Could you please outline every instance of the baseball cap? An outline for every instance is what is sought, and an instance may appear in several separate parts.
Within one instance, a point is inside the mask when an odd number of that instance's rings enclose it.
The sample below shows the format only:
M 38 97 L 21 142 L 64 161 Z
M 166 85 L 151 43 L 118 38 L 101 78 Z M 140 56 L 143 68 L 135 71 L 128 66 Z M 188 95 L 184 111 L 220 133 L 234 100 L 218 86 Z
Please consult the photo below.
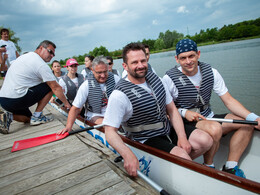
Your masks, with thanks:
M 71 58 L 72 59 L 68 59 L 66 62 L 66 67 L 73 65 L 79 65 L 77 61 L 75 59 Z

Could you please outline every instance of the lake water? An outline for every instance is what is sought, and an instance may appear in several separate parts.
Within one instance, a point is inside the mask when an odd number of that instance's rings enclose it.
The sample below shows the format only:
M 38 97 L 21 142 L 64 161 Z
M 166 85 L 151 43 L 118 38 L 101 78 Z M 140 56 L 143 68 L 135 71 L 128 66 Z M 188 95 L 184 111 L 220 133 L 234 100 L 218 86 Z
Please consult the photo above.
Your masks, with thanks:
M 200 61 L 208 63 L 214 68 L 218 70 L 224 79 L 229 91 L 231 95 L 243 104 L 247 109 L 260 115 L 260 63 L 260 39 L 254 39 L 250 40 L 240 41 L 204 46 L 198 48 L 201 52 Z M 165 73 L 168 70 L 177 64 L 174 57 L 176 51 L 170 51 L 168 52 L 151 54 L 149 62 L 155 70 L 158 76 L 162 77 Z M 215 113 L 221 113 L 228 112 L 220 99 L 213 93 L 211 101 L 211 105 Z M 114 60 L 114 68 L 118 69 L 122 74 L 122 59 Z M 82 64 L 77 71 L 80 72 L 85 67 Z

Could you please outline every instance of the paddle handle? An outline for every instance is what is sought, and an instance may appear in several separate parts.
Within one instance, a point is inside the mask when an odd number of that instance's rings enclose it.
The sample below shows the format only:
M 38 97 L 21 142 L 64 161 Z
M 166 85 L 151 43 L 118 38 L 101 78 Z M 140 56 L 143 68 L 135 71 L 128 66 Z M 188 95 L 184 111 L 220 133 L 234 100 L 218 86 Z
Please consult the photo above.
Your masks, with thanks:
M 156 183 L 140 171 L 138 169 L 137 172 L 138 176 L 144 180 L 146 182 L 152 187 L 156 190 L 162 195 L 170 195 L 169 193 Z M 123 163 L 123 157 L 121 156 L 119 156 L 115 158 L 114 161 L 115 163 L 120 162 L 122 161 Z
M 70 135 L 71 135 L 81 132 L 87 131 L 93 129 L 99 128 L 104 126 L 104 124 L 98 124 L 100 125 L 91 126 L 81 129 L 79 129 L 74 131 L 70 131 L 69 134 Z
M 206 118 L 206 120 L 221 122 L 232 123 L 244 124 L 253 125 L 257 126 L 258 124 L 258 122 L 256 121 L 240 120 L 227 119 L 215 118 Z

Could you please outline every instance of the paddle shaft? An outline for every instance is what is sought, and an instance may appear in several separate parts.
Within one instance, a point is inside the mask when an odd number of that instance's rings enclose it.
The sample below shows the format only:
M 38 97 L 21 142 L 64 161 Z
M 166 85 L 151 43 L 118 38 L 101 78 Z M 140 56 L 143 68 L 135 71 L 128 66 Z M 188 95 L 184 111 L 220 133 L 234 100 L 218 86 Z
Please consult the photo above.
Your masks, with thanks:
M 253 125 L 257 126 L 258 124 L 258 122 L 256 121 L 240 120 L 229 119 L 213 118 L 206 118 L 206 120 L 221 122 L 232 123 L 244 124 Z
M 74 130 L 76 131 L 71 131 L 70 130 L 69 135 L 71 135 L 81 132 L 93 129 L 99 128 L 104 126 L 104 124 L 98 124 L 100 125 L 90 126 L 82 129 Z
M 137 170 L 137 172 L 138 176 L 144 180 L 146 182 L 157 191 L 162 195 L 171 195 L 160 186 L 144 174 L 141 171 Z M 122 156 L 119 156 L 115 158 L 114 161 L 114 162 L 118 163 L 116 162 L 122 162 L 124 161 Z

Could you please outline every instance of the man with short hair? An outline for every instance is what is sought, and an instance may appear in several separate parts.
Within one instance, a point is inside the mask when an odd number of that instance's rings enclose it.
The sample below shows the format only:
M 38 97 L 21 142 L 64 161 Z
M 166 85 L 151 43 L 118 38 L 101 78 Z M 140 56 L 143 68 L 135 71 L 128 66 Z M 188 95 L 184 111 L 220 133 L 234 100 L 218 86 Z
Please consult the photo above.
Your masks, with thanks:
M 8 56 L 7 61 L 8 61 L 7 63 L 13 64 L 12 63 L 15 59 L 19 57 L 19 53 L 17 51 L 15 44 L 11 41 L 9 39 L 9 30 L 5 28 L 4 28 L 0 30 L 1 35 L 0 46 L 5 45 L 6 45 L 6 53 Z
M 120 80 L 111 95 L 109 99 L 108 105 L 103 122 L 105 125 L 105 135 L 108 142 L 124 159 L 124 166 L 129 175 L 136 176 L 139 168 L 139 164 L 138 160 L 131 150 L 124 144 L 117 131 L 121 124 L 130 139 L 134 140 L 189 160 L 196 158 L 208 150 L 212 144 L 212 138 L 206 133 L 200 130 L 196 129 L 189 132 L 185 132 L 182 120 L 174 104 L 166 86 L 156 74 L 148 70 L 147 58 L 144 46 L 139 43 L 131 43 L 123 48 L 123 67 L 128 73 L 127 78 Z M 174 129 L 170 126 L 173 125 Z
M 113 69 L 113 64 L 114 66 L 113 59 L 111 56 L 106 56 L 106 58 L 108 62 L 109 68 L 109 72 L 113 72 L 112 73 L 117 75 L 117 76 L 121 77 L 119 71 L 117 69 Z
M 47 63 L 55 56 L 55 44 L 47 40 L 41 42 L 34 52 L 30 52 L 23 55 L 14 61 L 7 73 L 6 77 L 0 92 L 0 103 L 1 107 L 0 118 L 0 132 L 6 134 L 9 132 L 9 128 L 12 121 L 13 120 L 26 123 L 30 122 L 31 125 L 36 125 L 52 121 L 52 117 L 43 116 L 42 111 L 50 99 L 53 93 L 64 103 L 65 107 L 69 109 L 70 105 L 64 95 L 61 86 L 56 81 L 56 79 Z M 29 109 L 29 107 L 37 103 L 38 104 L 33 115 Z
M 218 149 L 220 139 L 222 135 L 225 135 L 231 132 L 235 132 L 231 138 L 228 160 L 223 167 L 223 171 L 229 172 L 238 176 L 245 177 L 245 176 L 242 170 L 238 168 L 238 162 L 249 143 L 253 134 L 254 127 L 249 125 L 243 125 L 231 123 L 220 123 L 212 121 L 202 120 L 200 122 L 199 118 L 205 119 L 205 117 L 214 118 L 220 118 L 241 120 L 245 119 L 254 121 L 257 120 L 259 125 L 255 127 L 260 129 L 260 117 L 249 111 L 239 102 L 230 95 L 222 77 L 217 70 L 213 68 L 208 64 L 198 61 L 200 57 L 200 53 L 195 42 L 189 39 L 183 39 L 178 42 L 176 46 L 176 62 L 180 64 L 180 67 L 175 67 L 166 72 L 166 75 L 162 78 L 167 84 L 174 101 L 182 116 L 184 118 L 185 128 L 192 128 L 196 127 L 209 133 L 212 137 L 214 141 L 212 147 L 204 157 L 204 161 L 205 165 L 214 168 L 213 158 Z M 225 105 L 232 113 L 218 115 L 213 113 L 210 106 L 210 99 L 212 90 L 219 96 Z
M 156 71 L 154 69 L 148 62 L 150 58 L 150 52 L 149 45 L 145 44 L 143 44 L 145 48 L 145 53 L 147 58 L 148 70 L 149 71 L 151 71 L 155 73 L 156 75 Z M 122 78 L 125 78 L 127 75 L 127 71 L 125 70 L 123 70 L 122 74 Z
M 93 60 L 92 65 L 92 74 L 90 74 L 88 78 L 80 87 L 74 100 L 72 104 L 73 105 L 69 113 L 67 121 L 66 127 L 58 132 L 58 134 L 62 134 L 66 132 L 70 132 L 75 121 L 81 109 L 85 105 L 85 111 L 86 111 L 85 115 L 88 120 L 96 124 L 102 124 L 103 118 L 106 110 L 108 99 L 114 88 L 116 84 L 120 79 L 118 76 L 108 71 L 108 63 L 105 57 L 99 56 Z

